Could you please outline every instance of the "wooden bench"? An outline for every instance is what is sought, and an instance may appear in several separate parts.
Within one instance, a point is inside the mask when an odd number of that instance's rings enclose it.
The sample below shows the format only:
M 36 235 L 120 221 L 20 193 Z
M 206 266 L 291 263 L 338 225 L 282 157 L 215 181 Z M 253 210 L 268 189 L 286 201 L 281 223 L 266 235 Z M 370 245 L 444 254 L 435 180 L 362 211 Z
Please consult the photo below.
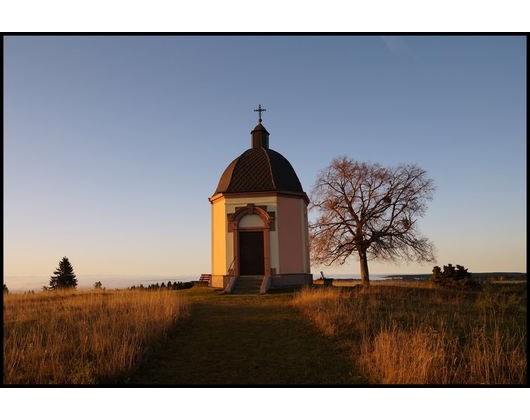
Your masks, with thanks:
M 211 282 L 211 274 L 201 274 L 199 279 L 200 280 L 192 282 L 195 283 L 197 285 L 205 285 L 210 286 Z

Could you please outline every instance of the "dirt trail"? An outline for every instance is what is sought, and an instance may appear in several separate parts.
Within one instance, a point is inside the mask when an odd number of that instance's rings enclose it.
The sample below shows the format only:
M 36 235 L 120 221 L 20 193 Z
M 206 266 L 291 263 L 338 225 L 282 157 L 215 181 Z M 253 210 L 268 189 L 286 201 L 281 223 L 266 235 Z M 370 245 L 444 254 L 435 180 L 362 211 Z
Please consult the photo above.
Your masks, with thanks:
M 191 291 L 185 295 L 191 303 L 191 317 L 163 347 L 157 350 L 146 365 L 130 379 L 129 384 L 174 384 L 187 385 L 198 384 L 209 385 L 246 384 L 349 384 L 362 383 L 350 362 L 337 343 L 319 334 L 302 315 L 289 305 L 292 293 L 269 294 L 264 296 L 237 296 L 223 295 L 210 291 Z

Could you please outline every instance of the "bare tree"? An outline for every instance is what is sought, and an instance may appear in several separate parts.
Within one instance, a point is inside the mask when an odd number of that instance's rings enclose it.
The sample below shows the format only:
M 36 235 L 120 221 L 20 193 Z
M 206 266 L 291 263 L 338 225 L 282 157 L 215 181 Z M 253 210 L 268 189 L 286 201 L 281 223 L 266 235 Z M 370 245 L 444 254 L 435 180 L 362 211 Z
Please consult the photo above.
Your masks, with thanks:
M 436 262 L 434 245 L 426 238 L 422 237 L 417 225 L 418 219 L 424 215 L 427 208 L 427 201 L 432 200 L 435 189 L 432 179 L 427 177 L 426 171 L 415 165 L 407 164 L 386 168 L 377 163 L 358 162 L 344 156 L 333 159 L 330 165 L 318 173 L 317 180 L 311 192 L 311 205 L 309 209 L 318 211 L 318 219 L 310 227 L 312 261 L 324 265 L 343 265 L 352 255 L 357 255 L 360 261 L 362 284 L 369 285 L 368 260 L 376 260 L 394 262 L 401 260 L 423 262 Z

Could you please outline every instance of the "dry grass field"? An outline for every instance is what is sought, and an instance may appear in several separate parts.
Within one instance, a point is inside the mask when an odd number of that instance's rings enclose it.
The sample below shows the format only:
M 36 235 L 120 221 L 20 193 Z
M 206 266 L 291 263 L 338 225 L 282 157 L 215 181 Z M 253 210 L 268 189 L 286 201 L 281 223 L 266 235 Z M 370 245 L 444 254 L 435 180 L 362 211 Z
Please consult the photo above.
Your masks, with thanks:
M 140 292 L 125 291 L 47 292 L 35 294 L 4 294 L 3 384 L 80 384 L 113 383 L 125 380 L 131 371 L 145 355 L 149 348 L 163 341 L 165 337 L 183 317 L 189 316 L 188 304 L 175 292 Z
M 468 291 L 427 288 L 413 283 L 398 285 L 374 285 L 368 288 L 312 286 L 295 291 L 274 291 L 264 296 L 229 296 L 214 290 L 140 291 L 45 292 L 36 294 L 4 294 L 4 319 L 3 384 L 18 384 L 307 384 L 525 384 L 527 369 L 526 285 L 487 285 L 483 291 Z M 211 358 L 214 347 L 219 358 Z
M 368 288 L 349 288 L 319 287 L 306 288 L 295 294 L 293 302 L 324 334 L 347 341 L 357 356 L 358 368 L 367 376 L 370 383 L 391 384 L 526 384 L 527 363 L 526 354 L 526 284 L 519 286 L 487 286 L 484 291 L 474 292 L 415 287 L 409 286 L 375 285 Z

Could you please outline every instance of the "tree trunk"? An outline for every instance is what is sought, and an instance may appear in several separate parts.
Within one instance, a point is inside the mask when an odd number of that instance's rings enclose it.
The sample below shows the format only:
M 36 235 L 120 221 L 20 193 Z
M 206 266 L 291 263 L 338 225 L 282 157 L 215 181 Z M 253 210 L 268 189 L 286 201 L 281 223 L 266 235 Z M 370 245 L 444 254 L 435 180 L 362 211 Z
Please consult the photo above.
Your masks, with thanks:
M 364 249 L 359 251 L 361 274 L 362 285 L 364 286 L 368 286 L 370 285 L 369 280 L 369 273 L 368 262 L 366 252 Z

